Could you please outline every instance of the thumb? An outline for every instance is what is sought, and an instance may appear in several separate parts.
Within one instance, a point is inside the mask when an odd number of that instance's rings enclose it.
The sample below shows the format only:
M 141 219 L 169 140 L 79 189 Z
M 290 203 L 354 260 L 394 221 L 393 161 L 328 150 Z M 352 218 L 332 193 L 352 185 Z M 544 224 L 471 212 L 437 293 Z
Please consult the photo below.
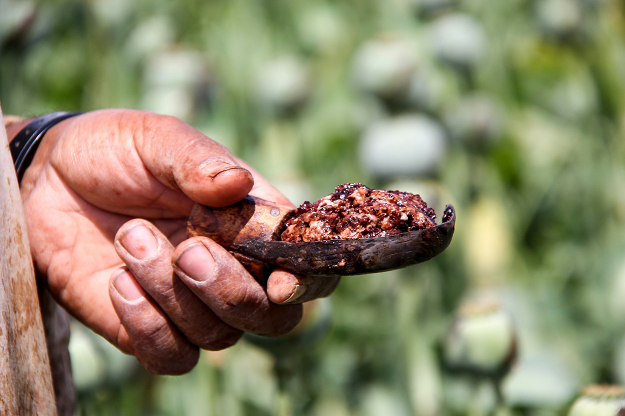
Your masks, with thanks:
M 132 111 L 129 116 L 137 118 L 133 123 L 133 134 L 136 148 L 147 169 L 161 182 L 173 189 L 181 191 L 196 202 L 213 207 L 227 206 L 237 202 L 246 196 L 255 184 L 252 174 L 238 163 L 237 159 L 224 147 L 180 120 L 174 117 L 139 111 Z M 137 128 L 135 123 L 139 123 L 141 128 Z

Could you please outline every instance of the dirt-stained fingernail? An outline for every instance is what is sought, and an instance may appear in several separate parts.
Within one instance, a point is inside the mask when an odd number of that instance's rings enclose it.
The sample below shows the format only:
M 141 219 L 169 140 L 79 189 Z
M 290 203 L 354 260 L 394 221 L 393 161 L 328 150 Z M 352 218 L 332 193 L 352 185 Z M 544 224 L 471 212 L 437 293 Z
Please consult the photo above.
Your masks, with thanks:
M 283 302 L 284 304 L 289 303 L 291 303 L 297 300 L 303 296 L 307 291 L 308 290 L 308 286 L 300 283 L 301 284 L 296 284 L 294 289 L 292 293 L 288 299 Z
M 197 243 L 186 248 L 178 257 L 175 262 L 177 267 L 184 273 L 191 278 L 198 281 L 205 281 L 213 276 L 215 261 L 208 249 L 202 243 Z
M 113 285 L 117 291 L 122 297 L 128 301 L 133 301 L 145 296 L 145 292 L 136 280 L 132 277 L 128 271 L 123 270 L 115 277 L 113 281 Z
M 204 175 L 209 177 L 213 179 L 223 172 L 235 169 L 246 170 L 241 167 L 225 161 L 217 160 L 219 161 L 212 161 L 205 164 L 201 167 L 201 170 Z
M 134 257 L 141 260 L 151 256 L 158 250 L 158 242 L 152 231 L 143 225 L 136 225 L 126 232 L 120 239 L 120 244 Z

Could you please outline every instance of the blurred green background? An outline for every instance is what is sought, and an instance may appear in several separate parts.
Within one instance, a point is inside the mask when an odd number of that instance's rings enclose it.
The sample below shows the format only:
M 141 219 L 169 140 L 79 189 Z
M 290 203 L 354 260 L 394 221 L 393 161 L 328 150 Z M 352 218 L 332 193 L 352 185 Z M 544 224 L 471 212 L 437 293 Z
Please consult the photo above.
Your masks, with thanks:
M 204 354 L 195 370 L 181 377 L 156 377 L 75 322 L 70 344 L 80 415 L 311 415 L 317 416 L 564 415 L 581 387 L 593 383 L 625 383 L 625 3 L 615 0 L 256 0 L 135 0 L 45 1 L 0 0 L 0 97 L 4 114 L 30 116 L 57 110 L 87 111 L 110 107 L 138 108 L 178 116 L 247 160 L 297 204 L 329 194 L 338 183 L 361 182 L 371 187 L 418 192 L 441 214 L 445 204 L 454 203 L 458 216 L 456 234 L 447 252 L 427 263 L 388 273 L 345 278 L 330 299 L 315 303 L 303 328 L 291 336 L 273 340 L 249 337 L 225 352 Z M 504 359 L 512 347 L 511 336 L 515 337 L 519 353 L 510 367 Z

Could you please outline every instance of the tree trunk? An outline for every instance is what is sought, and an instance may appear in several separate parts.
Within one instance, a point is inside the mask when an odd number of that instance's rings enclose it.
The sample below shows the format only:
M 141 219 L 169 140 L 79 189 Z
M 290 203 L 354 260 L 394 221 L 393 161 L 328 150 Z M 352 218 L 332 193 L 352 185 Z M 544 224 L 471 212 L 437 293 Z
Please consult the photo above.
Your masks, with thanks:
M 36 283 L 18 185 L 8 145 L 1 110 L 0 113 L 0 300 L 0 415 L 57 415 L 53 382 L 42 317 L 38 299 Z

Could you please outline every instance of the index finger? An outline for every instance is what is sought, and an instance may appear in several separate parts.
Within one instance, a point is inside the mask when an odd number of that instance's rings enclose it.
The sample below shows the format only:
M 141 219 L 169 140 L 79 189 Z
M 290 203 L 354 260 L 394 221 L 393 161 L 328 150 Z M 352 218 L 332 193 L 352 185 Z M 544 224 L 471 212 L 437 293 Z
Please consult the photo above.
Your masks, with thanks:
M 341 279 L 341 276 L 304 276 L 292 273 L 282 269 L 277 269 L 270 274 L 267 283 L 267 291 L 269 299 L 274 303 L 283 305 L 303 303 L 309 301 L 319 298 L 328 296 L 335 290 Z

